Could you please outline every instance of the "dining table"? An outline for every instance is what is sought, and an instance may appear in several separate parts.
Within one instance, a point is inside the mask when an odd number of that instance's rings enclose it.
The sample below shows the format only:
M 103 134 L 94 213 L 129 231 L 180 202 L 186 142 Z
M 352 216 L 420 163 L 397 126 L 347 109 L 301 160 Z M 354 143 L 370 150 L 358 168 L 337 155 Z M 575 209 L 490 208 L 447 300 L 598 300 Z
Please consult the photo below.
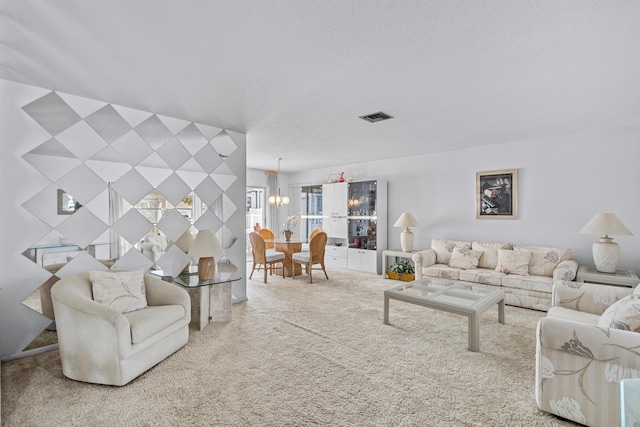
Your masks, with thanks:
M 283 264 L 284 264 L 284 275 L 287 277 L 293 277 L 294 267 L 292 257 L 294 253 L 302 251 L 302 240 L 298 239 L 293 239 L 287 240 L 283 238 L 278 238 L 276 239 L 265 239 L 265 243 L 273 243 L 276 251 L 284 253 L 285 257 Z M 295 272 L 297 276 L 302 273 L 301 265 L 297 264 L 295 267 Z

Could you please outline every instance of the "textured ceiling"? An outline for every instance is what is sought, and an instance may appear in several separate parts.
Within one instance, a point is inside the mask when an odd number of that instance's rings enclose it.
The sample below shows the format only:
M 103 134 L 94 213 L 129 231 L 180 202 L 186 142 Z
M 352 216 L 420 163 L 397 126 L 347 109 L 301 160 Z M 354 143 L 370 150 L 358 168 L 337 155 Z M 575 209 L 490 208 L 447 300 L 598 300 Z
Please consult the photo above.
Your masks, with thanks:
M 635 0 L 600 1 L 578 0 L 381 1 L 377 0 L 341 1 L 96 0 L 3 0 L 0 4 L 0 78 L 247 133 L 247 167 L 275 170 L 278 157 L 282 157 L 281 170 L 290 171 L 561 135 L 640 122 L 640 2 Z M 381 110 L 395 117 L 389 121 L 371 124 L 357 118 Z

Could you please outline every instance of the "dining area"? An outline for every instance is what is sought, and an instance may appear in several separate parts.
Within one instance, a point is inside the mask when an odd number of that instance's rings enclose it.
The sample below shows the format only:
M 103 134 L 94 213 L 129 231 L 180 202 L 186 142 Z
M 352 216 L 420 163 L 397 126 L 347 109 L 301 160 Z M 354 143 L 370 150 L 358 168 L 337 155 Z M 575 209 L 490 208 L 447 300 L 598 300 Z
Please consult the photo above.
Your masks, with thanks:
M 328 278 L 324 263 L 324 258 L 327 236 L 323 229 L 317 228 L 310 233 L 308 245 L 302 239 L 292 238 L 290 234 L 284 233 L 284 237 L 276 237 L 272 231 L 265 227 L 250 233 L 249 237 L 251 248 L 253 265 L 249 280 L 256 271 L 262 271 L 264 283 L 267 283 L 268 275 L 280 275 L 284 278 L 289 277 L 294 278 L 303 274 L 303 268 L 311 284 L 313 266 L 318 265 L 317 270 L 322 270 L 326 278 Z

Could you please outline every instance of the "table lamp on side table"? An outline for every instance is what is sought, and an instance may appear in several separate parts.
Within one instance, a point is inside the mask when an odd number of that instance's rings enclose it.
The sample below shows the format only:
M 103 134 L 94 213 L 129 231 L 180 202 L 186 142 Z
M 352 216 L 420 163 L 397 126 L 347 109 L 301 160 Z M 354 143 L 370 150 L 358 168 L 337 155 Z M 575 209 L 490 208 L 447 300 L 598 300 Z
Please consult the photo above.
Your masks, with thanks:
M 201 230 L 197 233 L 188 255 L 192 258 L 198 259 L 198 275 L 200 280 L 211 280 L 215 275 L 215 270 L 216 266 L 215 261 L 215 257 L 220 257 L 224 255 L 224 251 L 220 244 L 220 243 L 215 234 L 212 230 Z
M 413 213 L 402 213 L 402 214 L 395 223 L 393 227 L 405 227 L 401 234 L 401 244 L 403 252 L 411 252 L 413 249 L 414 236 L 412 232 L 409 227 L 419 227 L 420 225 L 412 214 Z
M 598 271 L 606 273 L 615 273 L 617 269 L 619 261 L 619 247 L 617 243 L 613 242 L 609 235 L 633 235 L 621 221 L 612 213 L 598 213 L 578 232 L 581 234 L 593 234 L 602 236 L 598 242 L 594 242 L 592 248 L 595 266 Z

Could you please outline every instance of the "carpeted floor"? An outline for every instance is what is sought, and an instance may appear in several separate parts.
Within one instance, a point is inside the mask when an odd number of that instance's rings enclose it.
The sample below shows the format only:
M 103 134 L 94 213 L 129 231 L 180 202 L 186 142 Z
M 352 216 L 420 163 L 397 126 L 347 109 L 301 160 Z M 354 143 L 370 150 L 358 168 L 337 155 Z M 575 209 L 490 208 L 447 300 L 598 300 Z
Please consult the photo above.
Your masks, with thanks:
M 371 275 L 345 271 L 331 271 L 329 282 L 318 274 L 311 285 L 303 276 L 294 280 L 271 276 L 267 285 L 258 280 L 248 281 L 248 301 L 234 306 L 231 323 L 209 325 L 202 331 L 192 330 L 188 345 L 124 387 L 101 386 L 68 380 L 62 374 L 57 350 L 2 364 L 2 426 L 175 426 L 179 425 L 212 426 L 570 426 L 575 425 L 538 411 L 534 399 L 535 326 L 542 312 L 506 306 L 506 326 L 497 323 L 497 309 L 491 309 L 482 317 L 480 354 L 467 351 L 467 318 L 391 300 L 390 325 L 382 325 L 383 290 L 399 283 Z

